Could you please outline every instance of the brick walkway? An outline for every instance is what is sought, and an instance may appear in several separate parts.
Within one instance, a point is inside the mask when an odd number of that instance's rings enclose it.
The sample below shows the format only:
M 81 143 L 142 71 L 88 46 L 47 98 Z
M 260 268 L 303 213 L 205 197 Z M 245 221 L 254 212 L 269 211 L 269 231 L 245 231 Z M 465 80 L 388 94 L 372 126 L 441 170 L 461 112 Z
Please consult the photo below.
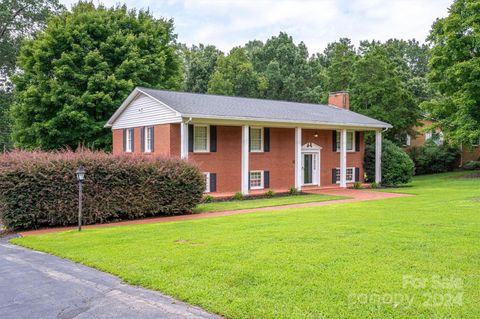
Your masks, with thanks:
M 411 195 L 405 194 L 380 192 L 374 191 L 364 190 L 344 189 L 337 188 L 333 189 L 323 189 L 309 190 L 308 193 L 322 194 L 329 195 L 350 197 L 352 198 L 328 201 L 307 203 L 268 207 L 227 211 L 195 214 L 176 216 L 158 217 L 103 224 L 87 225 L 82 228 L 88 228 L 108 227 L 130 225 L 147 224 L 199 219 L 233 215 L 258 212 L 267 212 L 290 209 L 291 208 L 301 208 L 325 206 L 342 203 L 359 202 L 363 201 L 376 200 L 401 197 Z M 76 229 L 76 227 L 57 227 L 21 232 L 18 235 L 25 236 L 31 236 Z

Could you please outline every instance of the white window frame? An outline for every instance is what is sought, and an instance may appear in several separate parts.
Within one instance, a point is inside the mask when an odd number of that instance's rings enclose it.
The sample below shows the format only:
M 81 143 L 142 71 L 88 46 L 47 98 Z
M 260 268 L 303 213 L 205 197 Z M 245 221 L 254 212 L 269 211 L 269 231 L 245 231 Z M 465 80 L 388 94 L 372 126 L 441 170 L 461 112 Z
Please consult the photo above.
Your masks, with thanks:
M 262 189 L 264 189 L 264 171 L 262 170 L 253 170 L 249 172 L 249 186 L 251 190 Z M 252 173 L 260 173 L 260 185 L 258 186 L 253 186 L 252 188 Z
M 424 136 L 425 136 L 425 141 L 430 140 L 432 137 L 432 132 L 426 132 Z
M 356 151 L 355 148 L 356 143 L 355 138 L 355 131 L 347 131 L 347 139 L 346 143 L 347 147 L 347 152 L 354 152 Z M 337 136 L 336 137 L 336 144 L 337 142 L 336 148 L 336 152 L 340 152 L 341 150 L 341 131 L 336 131 Z M 347 140 L 348 142 L 348 134 L 352 133 L 352 149 L 349 150 Z
M 145 137 L 144 144 L 144 151 L 147 153 L 151 153 L 153 148 L 153 126 L 148 126 L 144 128 L 144 139 Z M 149 136 L 149 131 L 151 134 L 150 138 Z
M 205 180 L 205 188 L 204 193 L 209 193 L 210 191 L 210 172 L 203 172 L 203 173 Z
M 250 127 L 249 142 L 250 147 L 250 152 L 257 153 L 265 152 L 264 151 L 264 128 L 262 127 Z M 254 130 L 260 130 L 260 149 L 254 150 L 251 147 L 252 144 L 251 143 L 252 136 L 251 131 Z
M 196 153 L 206 153 L 210 152 L 210 129 L 209 125 L 199 125 L 195 124 L 193 127 L 193 152 Z M 198 127 L 206 128 L 206 149 L 198 149 L 195 142 L 195 132 Z
M 134 139 L 133 141 L 134 133 L 134 128 L 127 128 L 126 131 L 125 138 L 126 136 L 125 147 L 125 152 L 130 153 L 134 152 L 133 151 L 133 149 Z
M 406 134 L 406 138 L 405 143 L 406 146 L 411 146 L 411 138 L 410 134 Z
M 351 169 L 352 171 L 352 178 L 353 179 L 349 180 L 346 178 L 346 181 L 348 183 L 354 183 L 355 181 L 355 167 L 347 167 L 346 170 L 346 177 L 347 177 L 348 176 L 347 171 Z M 337 179 L 336 184 L 340 184 L 340 168 L 337 167 L 336 170 L 336 177 Z

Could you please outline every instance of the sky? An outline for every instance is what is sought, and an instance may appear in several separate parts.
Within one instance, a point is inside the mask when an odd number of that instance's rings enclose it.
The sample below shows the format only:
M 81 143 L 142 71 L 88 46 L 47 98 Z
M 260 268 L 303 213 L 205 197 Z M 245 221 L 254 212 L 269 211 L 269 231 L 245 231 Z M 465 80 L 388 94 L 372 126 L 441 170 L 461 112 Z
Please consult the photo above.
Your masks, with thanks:
M 414 39 L 424 42 L 435 19 L 446 16 L 453 0 L 304 0 L 239 0 L 235 1 L 217 0 L 94 0 L 94 3 L 102 3 L 108 6 L 112 6 L 118 3 L 126 3 L 129 8 L 149 8 L 154 17 L 173 18 L 179 42 L 189 45 L 201 43 L 214 45 L 227 53 L 232 47 L 242 45 L 251 40 L 256 39 L 264 41 L 282 31 L 291 35 L 296 43 L 303 41 L 311 54 L 323 51 L 327 44 L 335 41 L 342 37 L 349 37 L 357 47 L 360 40 L 386 40 L 390 38 Z M 68 8 L 77 0 L 59 0 Z

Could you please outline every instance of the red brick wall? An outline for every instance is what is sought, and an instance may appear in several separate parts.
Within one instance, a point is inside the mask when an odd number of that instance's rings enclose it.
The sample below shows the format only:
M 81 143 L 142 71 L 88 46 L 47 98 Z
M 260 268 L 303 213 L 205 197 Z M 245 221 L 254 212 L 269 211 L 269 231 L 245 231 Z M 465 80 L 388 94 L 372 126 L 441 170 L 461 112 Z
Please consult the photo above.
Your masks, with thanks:
M 197 165 L 202 172 L 217 173 L 217 192 L 236 192 L 241 190 L 241 142 L 242 128 L 238 126 L 217 126 L 217 152 L 207 153 L 189 153 L 189 161 Z M 294 185 L 294 153 L 295 147 L 294 142 L 295 132 L 294 128 L 270 128 L 270 152 L 250 153 L 249 160 L 249 170 L 265 170 L 270 172 L 270 189 L 285 190 Z M 339 166 L 340 152 L 332 152 L 332 130 L 304 130 L 302 132 L 302 145 L 308 142 L 314 143 L 322 147 L 320 155 L 320 180 L 321 186 L 332 186 L 332 168 Z M 155 144 L 154 155 L 180 157 L 180 124 L 164 124 L 155 126 L 154 132 L 155 136 L 154 140 Z M 347 152 L 347 167 L 360 167 L 360 177 L 363 182 L 363 160 L 364 152 L 363 133 L 360 133 L 360 152 Z M 113 130 L 113 154 L 123 154 L 123 129 Z M 140 141 L 140 128 L 135 128 L 135 145 L 134 154 L 141 154 Z M 313 137 L 317 133 L 319 137 Z

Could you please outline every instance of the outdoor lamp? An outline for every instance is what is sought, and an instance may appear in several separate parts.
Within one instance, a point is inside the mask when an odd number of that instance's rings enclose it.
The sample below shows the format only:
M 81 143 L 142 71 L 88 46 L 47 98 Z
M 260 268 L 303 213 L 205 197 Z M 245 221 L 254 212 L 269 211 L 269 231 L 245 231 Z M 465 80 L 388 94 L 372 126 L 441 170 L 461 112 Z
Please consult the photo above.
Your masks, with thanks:
M 318 133 L 319 132 L 315 132 L 313 136 L 316 138 L 319 136 Z
M 78 231 L 81 231 L 82 225 L 82 197 L 83 183 L 85 176 L 85 170 L 83 166 L 79 166 L 76 172 L 76 176 L 79 183 L 79 197 L 78 201 L 79 205 L 78 216 Z

